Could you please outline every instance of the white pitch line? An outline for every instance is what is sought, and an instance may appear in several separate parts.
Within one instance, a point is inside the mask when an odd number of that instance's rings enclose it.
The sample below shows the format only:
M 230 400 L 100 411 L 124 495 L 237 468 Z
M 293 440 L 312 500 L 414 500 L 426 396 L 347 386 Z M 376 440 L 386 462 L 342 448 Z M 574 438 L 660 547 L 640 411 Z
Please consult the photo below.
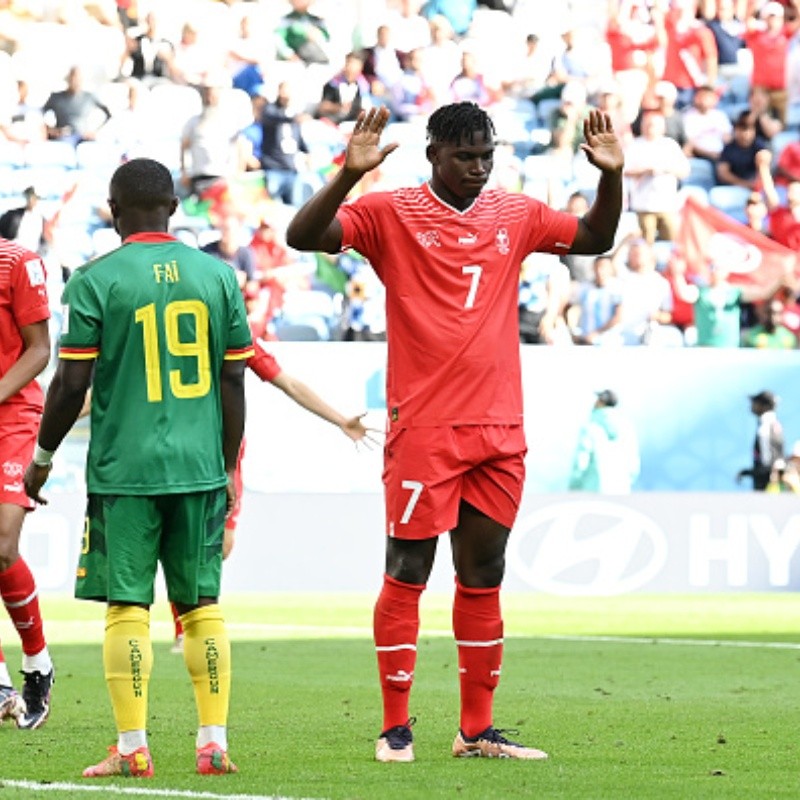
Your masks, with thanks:
M 107 796 L 112 794 L 124 796 L 143 797 L 187 798 L 191 800 L 313 800 L 309 798 L 291 798 L 284 796 L 270 796 L 246 794 L 223 794 L 185 790 L 157 789 L 150 789 L 142 787 L 124 787 L 105 783 L 101 785 L 77 784 L 62 782 L 51 782 L 43 783 L 32 781 L 4 779 L 0 778 L 0 788 L 8 787 L 34 791 L 41 791 L 91 793 L 102 793 Z
M 754 648 L 800 650 L 800 643 L 784 642 L 765 642 L 734 640 L 685 639 L 666 637 L 632 637 L 592 635 L 573 636 L 565 635 L 543 635 L 530 638 L 535 638 L 547 640 L 574 642 L 587 642 L 649 644 L 660 644 L 684 646 L 726 647 L 741 648 Z

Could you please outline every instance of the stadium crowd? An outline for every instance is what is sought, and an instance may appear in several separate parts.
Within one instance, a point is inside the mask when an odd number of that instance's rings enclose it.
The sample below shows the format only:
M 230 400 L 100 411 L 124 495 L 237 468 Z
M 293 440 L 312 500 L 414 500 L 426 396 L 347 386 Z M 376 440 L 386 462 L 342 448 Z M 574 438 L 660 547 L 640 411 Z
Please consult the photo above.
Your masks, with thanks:
M 797 347 L 800 328 L 796 251 L 800 242 L 800 0 L 578 0 L 545 6 L 544 0 L 382 0 L 374 2 L 319 0 L 177 0 L 173 2 L 20 0 L 0 4 L 0 211 L 0 231 L 44 255 L 52 282 L 62 281 L 71 269 L 119 244 L 106 208 L 107 179 L 119 164 L 138 155 L 155 158 L 171 169 L 183 201 L 171 227 L 183 241 L 213 253 L 236 268 L 254 335 L 268 340 L 382 339 L 386 333 L 382 288 L 368 262 L 352 253 L 333 256 L 297 253 L 286 245 L 284 232 L 296 209 L 336 171 L 359 110 L 381 104 L 392 112 L 384 137 L 402 146 L 361 182 L 356 194 L 423 181 L 426 177 L 424 121 L 440 104 L 470 99 L 489 111 L 497 133 L 493 183 L 581 213 L 591 204 L 598 175 L 578 146 L 585 117 L 593 106 L 609 112 L 625 148 L 626 204 L 616 247 L 604 258 L 534 255 L 521 266 L 520 309 L 523 341 L 553 344 Z

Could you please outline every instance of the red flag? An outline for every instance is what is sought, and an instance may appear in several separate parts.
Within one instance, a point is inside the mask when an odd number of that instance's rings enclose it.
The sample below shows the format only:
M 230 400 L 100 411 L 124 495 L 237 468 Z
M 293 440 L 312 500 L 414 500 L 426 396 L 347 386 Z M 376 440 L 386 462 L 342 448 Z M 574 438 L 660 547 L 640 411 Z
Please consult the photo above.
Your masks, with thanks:
M 783 278 L 793 273 L 800 276 L 800 258 L 798 254 L 732 218 L 720 210 L 704 205 L 690 195 L 685 201 L 677 244 L 686 259 L 689 272 L 705 277 L 711 264 L 717 263 L 729 269 L 731 283 L 751 283 L 763 286 L 773 286 Z

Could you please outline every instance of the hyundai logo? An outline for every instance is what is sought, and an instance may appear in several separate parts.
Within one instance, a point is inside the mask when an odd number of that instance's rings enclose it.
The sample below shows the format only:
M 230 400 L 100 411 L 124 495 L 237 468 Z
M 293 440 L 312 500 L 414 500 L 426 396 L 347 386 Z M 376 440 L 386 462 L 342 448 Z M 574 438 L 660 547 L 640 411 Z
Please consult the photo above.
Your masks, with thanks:
M 550 594 L 572 596 L 616 595 L 631 592 L 644 586 L 656 576 L 665 564 L 667 553 L 666 537 L 661 529 L 648 517 L 626 506 L 609 501 L 577 501 L 549 505 L 518 520 L 510 539 L 508 554 L 509 568 L 531 587 Z

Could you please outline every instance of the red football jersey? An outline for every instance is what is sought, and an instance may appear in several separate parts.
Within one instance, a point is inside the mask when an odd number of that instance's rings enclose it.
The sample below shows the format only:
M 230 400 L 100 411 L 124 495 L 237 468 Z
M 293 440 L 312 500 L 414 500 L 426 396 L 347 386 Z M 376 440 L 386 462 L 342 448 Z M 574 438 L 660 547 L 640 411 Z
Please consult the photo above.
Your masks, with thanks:
M 337 215 L 343 229 L 343 248 L 352 247 L 368 259 L 385 286 L 388 340 L 387 403 L 390 420 L 401 427 L 471 424 L 519 424 L 523 416 L 519 350 L 518 311 L 520 266 L 525 256 L 534 251 L 567 254 L 577 232 L 577 216 L 554 210 L 534 198 L 501 190 L 486 190 L 463 213 L 442 202 L 427 184 L 419 187 L 367 194 L 341 207 Z
M 0 238 L 0 375 L 5 375 L 18 360 L 24 349 L 20 328 L 50 318 L 44 263 L 38 255 L 10 241 Z M 33 380 L 3 404 L 3 409 L 10 404 L 22 404 L 41 411 L 43 404 L 43 393 L 38 382 Z

